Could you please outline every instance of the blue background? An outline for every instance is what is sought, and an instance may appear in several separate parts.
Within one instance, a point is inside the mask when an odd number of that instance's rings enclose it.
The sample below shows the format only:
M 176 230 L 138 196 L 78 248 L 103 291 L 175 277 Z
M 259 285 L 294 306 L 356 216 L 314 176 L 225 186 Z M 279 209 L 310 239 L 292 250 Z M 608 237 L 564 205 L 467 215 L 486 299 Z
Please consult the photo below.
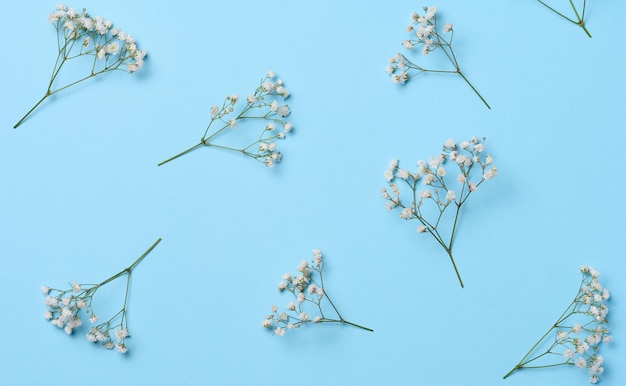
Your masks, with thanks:
M 455 24 L 455 50 L 463 71 L 493 107 L 489 111 L 459 77 L 429 74 L 398 87 L 385 72 L 388 57 L 402 51 L 410 14 L 424 4 L 406 0 L 390 2 L 335 1 L 295 2 L 287 0 L 215 2 L 86 1 L 69 5 L 109 19 L 136 38 L 140 48 L 148 50 L 145 67 L 135 74 L 114 73 L 64 91 L 45 103 L 16 131 L 11 127 L 44 92 L 55 57 L 54 29 L 46 19 L 55 2 L 27 0 L 5 3 L 0 33 L 3 58 L 0 76 L 4 98 L 0 108 L 0 290 L 3 294 L 1 385 L 58 384 L 71 380 L 92 384 L 217 385 L 560 385 L 587 384 L 587 372 L 571 368 L 520 371 L 506 380 L 501 379 L 569 303 L 579 285 L 579 264 L 592 265 L 602 273 L 601 281 L 610 291 L 612 344 L 601 346 L 606 368 L 601 384 L 620 385 L 626 377 L 624 337 L 625 259 L 623 177 L 625 60 L 621 28 L 626 2 L 589 2 L 587 24 L 593 39 L 533 1 L 438 1 L 439 21 Z M 445 253 L 435 242 L 385 210 L 379 189 L 386 185 L 382 175 L 392 157 L 408 167 L 438 152 L 446 138 L 466 139 L 482 135 L 500 173 L 468 200 L 459 225 L 454 254 L 467 288 L 460 289 Z M 288 100 L 295 132 L 281 144 L 284 161 L 271 170 L 244 156 L 203 148 L 160 168 L 155 164 L 198 141 L 209 119 L 209 108 L 233 92 L 245 97 L 271 68 L 293 94 Z M 143 252 L 158 236 L 164 240 L 133 272 L 129 309 L 129 353 L 124 356 L 87 343 L 84 329 L 69 337 L 45 321 L 41 284 L 60 288 L 70 281 L 97 282 L 121 270 Z M 374 328 L 374 333 L 337 325 L 307 326 L 277 338 L 259 325 L 272 304 L 283 306 L 289 299 L 275 291 L 281 275 L 310 257 L 312 248 L 321 248 L 326 260 L 326 286 L 345 318 Z M 111 286 L 111 304 L 122 299 L 123 282 Z M 434 65 L 438 58 L 413 57 Z

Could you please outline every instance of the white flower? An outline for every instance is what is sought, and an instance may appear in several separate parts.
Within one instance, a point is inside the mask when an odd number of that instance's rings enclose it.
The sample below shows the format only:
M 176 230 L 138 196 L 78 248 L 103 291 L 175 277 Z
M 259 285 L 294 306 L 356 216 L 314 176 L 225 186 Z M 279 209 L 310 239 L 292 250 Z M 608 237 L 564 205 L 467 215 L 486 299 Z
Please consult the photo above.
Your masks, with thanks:
M 456 199 L 455 192 L 452 190 L 448 190 L 445 197 L 446 201 L 450 202 L 455 200 Z
M 45 311 L 43 315 L 46 320 L 50 320 L 52 319 L 52 315 L 51 311 L 47 310 L 49 311 Z
M 429 166 L 433 169 L 437 169 L 441 163 L 442 159 L 441 157 L 431 157 L 428 162 Z
M 274 331 L 275 334 L 279 336 L 283 336 L 285 332 L 285 330 L 283 328 L 279 327 L 277 327 Z
M 573 350 L 570 348 L 568 348 L 564 350 L 563 355 L 564 357 L 569 359 L 573 358 L 574 354 Z
M 411 208 L 405 207 L 402 211 L 400 215 L 400 218 L 407 219 L 411 219 L 412 217 L 412 212 Z
M 118 53 L 119 49 L 119 44 L 116 42 L 114 42 L 109 44 L 105 47 L 106 53 L 113 55 L 115 55 Z
M 44 295 L 48 295 L 50 291 L 50 288 L 48 286 L 44 285 L 42 286 L 41 287 L 41 291 Z
M 427 174 L 423 179 L 423 184 L 426 185 L 431 185 L 434 180 L 434 176 L 431 174 Z
M 607 289 L 603 289 L 601 293 L 601 298 L 604 300 L 608 300 L 610 298 L 610 294 L 608 290 Z
M 299 317 L 301 321 L 307 321 L 309 317 L 307 313 L 303 312 L 299 314 Z
M 446 33 L 450 32 L 453 28 L 452 24 L 448 23 L 446 23 L 443 28 L 444 29 L 442 29 L 444 33 Z
M 267 78 L 271 79 L 275 77 L 275 75 L 273 71 L 271 70 L 270 69 L 267 73 Z
M 286 308 L 287 310 L 294 311 L 296 308 L 295 302 L 291 301 L 287 304 Z
M 127 352 L 127 348 L 124 343 L 119 342 L 116 346 L 117 351 L 123 354 Z
M 422 233 L 426 232 L 427 229 L 426 226 L 421 225 L 417 227 L 417 232 Z
M 582 368 L 586 367 L 586 362 L 584 358 L 583 357 L 579 357 L 574 363 L 577 368 Z
M 430 20 L 435 17 L 436 12 L 437 10 L 435 6 L 430 6 L 432 7 L 429 7 L 424 17 L 427 21 Z
M 304 294 L 303 293 L 299 293 L 297 297 L 297 301 L 300 303 L 301 303 L 306 299 Z
M 288 116 L 290 112 L 289 108 L 286 104 L 285 106 L 282 106 L 278 107 L 277 111 L 276 111 L 279 116 L 284 117 Z
M 280 86 L 276 88 L 276 92 L 284 99 L 286 99 L 290 94 L 290 92 L 288 90 L 281 86 Z
M 129 336 L 128 330 L 124 328 L 122 328 L 115 331 L 115 335 L 117 340 L 123 340 L 124 338 Z
M 401 179 L 405 180 L 409 178 L 409 173 L 407 170 L 403 169 L 398 169 L 397 173 L 397 177 L 401 178 Z
M 483 175 L 483 179 L 488 180 L 496 176 L 497 174 L 497 170 L 495 166 L 492 166 L 492 168 L 486 171 L 485 172 Z
M 412 50 L 413 49 L 413 45 L 410 40 L 404 40 L 402 43 L 404 47 L 408 50 Z
M 89 318 L 89 320 L 91 323 L 95 323 L 97 321 L 98 317 L 93 313 L 92 312 Z
M 391 170 L 386 170 L 384 174 L 384 179 L 388 182 L 392 180 L 393 180 L 394 176 L 393 171 Z
M 422 199 L 427 199 L 432 197 L 431 192 L 429 190 L 426 190 L 418 192 L 418 197 Z
M 444 147 L 448 149 L 455 149 L 456 147 L 455 141 L 452 139 L 447 139 L 444 144 Z
M 322 260 L 322 255 L 320 250 L 318 249 L 314 249 L 313 251 L 314 261 L 315 265 L 319 266 L 321 264 Z
M 76 281 L 72 281 L 71 284 L 72 290 L 76 293 L 80 292 L 81 291 L 81 287 L 80 286 Z

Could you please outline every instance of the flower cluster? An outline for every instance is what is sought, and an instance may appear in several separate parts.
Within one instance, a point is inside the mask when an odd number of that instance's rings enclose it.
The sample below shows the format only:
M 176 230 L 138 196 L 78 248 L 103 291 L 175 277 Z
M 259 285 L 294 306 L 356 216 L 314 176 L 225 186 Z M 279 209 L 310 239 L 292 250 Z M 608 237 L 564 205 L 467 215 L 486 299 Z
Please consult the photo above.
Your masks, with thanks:
M 468 141 L 463 141 L 458 145 L 453 139 L 447 139 L 440 154 L 430 158 L 428 162 L 421 160 L 417 162 L 417 171 L 413 172 L 400 168 L 397 160 L 392 160 L 384 176 L 389 185 L 391 193 L 385 188 L 381 188 L 382 196 L 386 201 L 386 208 L 390 211 L 401 207 L 400 218 L 406 220 L 418 220 L 417 232 L 431 234 L 446 251 L 452 263 L 459 281 L 463 288 L 463 283 L 452 255 L 452 250 L 458 217 L 461 209 L 470 195 L 485 181 L 491 179 L 497 175 L 497 169 L 493 164 L 492 157 L 484 152 L 484 138 L 481 142 L 476 136 Z M 440 230 L 440 224 L 444 218 L 444 214 L 448 208 L 454 208 L 454 220 L 450 235 L 445 237 Z M 400 186 L 407 186 L 411 190 L 410 199 L 407 203 L 400 198 Z M 446 168 L 451 165 L 458 170 L 454 175 Z M 449 181 L 455 178 L 455 182 Z
M 282 155 L 277 149 L 276 140 L 285 139 L 287 135 L 292 129 L 292 124 L 285 119 L 290 113 L 289 105 L 279 104 L 279 100 L 285 100 L 291 93 L 284 87 L 281 79 L 275 79 L 275 74 L 270 70 L 252 94 L 248 94 L 242 109 L 235 113 L 239 97 L 235 94 L 227 96 L 221 106 L 215 105 L 211 108 L 211 120 L 199 143 L 180 153 L 160 163 L 160 166 L 192 151 L 203 146 L 208 146 L 241 153 L 263 163 L 268 167 L 272 167 L 281 160 Z M 234 129 L 245 121 L 258 121 L 262 122 L 259 135 L 253 139 L 251 143 L 241 148 L 228 146 L 215 143 L 214 139 L 228 129 Z
M 426 72 L 439 73 L 458 74 L 473 90 L 487 107 L 490 108 L 490 106 L 474 86 L 470 83 L 461 70 L 452 46 L 454 31 L 452 24 L 446 24 L 439 30 L 437 22 L 437 11 L 436 7 L 424 7 L 424 14 L 420 15 L 415 11 L 411 16 L 411 24 L 405 29 L 412 34 L 412 38 L 403 41 L 402 44 L 406 50 L 412 51 L 416 46 L 421 46 L 421 52 L 423 56 L 427 56 L 432 52 L 439 51 L 449 60 L 454 69 L 429 69 L 414 63 L 403 54 L 398 53 L 394 56 L 389 58 L 389 63 L 386 68 L 387 72 L 391 77 L 393 83 L 404 84 L 411 78 Z
M 348 321 L 343 318 L 326 292 L 323 279 L 323 264 L 321 252 L 315 248 L 313 252 L 313 259 L 310 263 L 303 259 L 297 268 L 298 274 L 285 273 L 278 285 L 278 291 L 292 293 L 294 300 L 288 302 L 285 311 L 280 311 L 276 305 L 271 308 L 272 314 L 266 316 L 261 323 L 263 327 L 273 330 L 276 335 L 283 336 L 286 330 L 298 328 L 307 323 L 341 323 L 354 326 L 369 331 L 374 330 Z M 327 300 L 337 316 L 333 318 L 326 317 L 321 305 L 323 298 Z M 308 313 L 306 309 L 313 304 L 315 310 L 315 314 Z M 319 282 L 313 278 L 315 272 L 319 278 Z
M 575 298 L 552 326 L 529 351 L 515 367 L 504 376 L 505 379 L 514 372 L 523 368 L 539 368 L 569 365 L 589 371 L 589 382 L 596 384 L 604 370 L 603 366 L 603 358 L 599 353 L 599 344 L 610 342 L 611 338 L 607 325 L 608 321 L 607 316 L 609 309 L 606 303 L 610 296 L 609 291 L 602 286 L 598 279 L 600 274 L 594 268 L 587 266 L 581 266 L 582 280 Z M 546 351 L 529 359 L 541 343 L 550 343 Z M 550 363 L 540 362 L 534 362 L 541 359 L 548 360 L 552 358 L 557 361 Z M 553 334 L 553 338 L 547 338 Z
M 44 303 L 48 308 L 44 313 L 44 318 L 50 321 L 55 326 L 63 329 L 68 334 L 72 334 L 74 330 L 83 324 L 80 316 L 81 310 L 84 310 L 90 323 L 95 323 L 100 319 L 94 312 L 92 305 L 94 295 L 103 286 L 112 281 L 125 275 L 127 276 L 125 296 L 122 308 L 116 313 L 105 321 L 91 328 L 86 336 L 89 342 L 100 343 L 104 347 L 108 349 L 116 348 L 120 353 L 127 353 L 125 338 L 129 337 L 128 324 L 126 313 L 130 282 L 130 275 L 132 270 L 162 239 L 158 239 L 155 243 L 138 258 L 132 265 L 98 284 L 82 284 L 72 281 L 68 289 L 59 289 L 42 286 L 41 291 L 45 295 Z
M 578 11 L 577 7 L 572 0 L 568 1 L 571 7 L 575 17 L 570 17 L 566 16 L 563 12 L 558 11 L 556 8 L 552 7 L 543 1 L 541 0 L 536 0 L 541 4 L 559 16 L 568 21 L 582 28 L 586 35 L 590 38 L 592 37 L 590 33 L 587 29 L 585 25 L 585 20 L 586 0 L 583 0 L 581 10 L 581 12 Z
M 62 4 L 58 4 L 55 11 L 48 15 L 48 19 L 55 27 L 57 34 L 57 58 L 54 65 L 51 78 L 44 96 L 32 108 L 14 127 L 15 129 L 48 97 L 71 86 L 96 76 L 110 71 L 117 70 L 133 73 L 143 66 L 146 51 L 138 49 L 134 38 L 129 34 L 113 26 L 112 22 L 99 16 L 91 17 L 84 9 L 79 12 Z M 55 81 L 61 70 L 67 62 L 79 58 L 87 58 L 90 65 L 87 74 L 77 78 L 66 85 L 53 89 Z

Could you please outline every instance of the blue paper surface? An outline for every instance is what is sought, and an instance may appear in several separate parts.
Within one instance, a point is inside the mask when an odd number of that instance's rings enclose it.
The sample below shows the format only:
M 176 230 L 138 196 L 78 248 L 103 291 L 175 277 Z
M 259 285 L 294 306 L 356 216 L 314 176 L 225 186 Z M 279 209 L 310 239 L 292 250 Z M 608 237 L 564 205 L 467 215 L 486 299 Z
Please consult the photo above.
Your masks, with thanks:
M 4 94 L 0 115 L 0 288 L 5 297 L 0 339 L 5 350 L 0 363 L 0 385 L 56 384 L 62 379 L 92 384 L 215 385 L 557 385 L 588 384 L 586 371 L 568 367 L 520 371 L 503 381 L 502 377 L 545 332 L 577 293 L 581 263 L 596 267 L 611 294 L 609 319 L 613 343 L 600 347 L 605 360 L 601 385 L 619 385 L 626 378 L 622 302 L 626 288 L 620 277 L 626 272 L 621 152 L 624 144 L 624 52 L 620 29 L 626 2 L 588 2 L 586 24 L 593 38 L 534 1 L 494 2 L 443 0 L 436 4 L 345 1 L 290 2 L 285 0 L 217 2 L 84 1 L 67 5 L 104 17 L 131 34 L 148 54 L 143 68 L 135 74 L 111 73 L 68 89 L 47 100 L 17 129 L 11 128 L 45 92 L 56 54 L 54 28 L 46 19 L 56 4 L 31 0 L 6 4 L 0 35 L 3 51 L 0 78 Z M 379 189 L 388 185 L 382 176 L 392 158 L 414 171 L 417 161 L 437 155 L 446 139 L 463 140 L 481 136 L 500 173 L 471 196 L 461 214 L 454 246 L 455 259 L 466 287 L 461 290 L 445 250 L 386 208 Z M 249 158 L 219 149 L 202 148 L 160 167 L 156 164 L 199 141 L 209 121 L 211 108 L 233 92 L 244 98 L 270 70 L 288 87 L 293 131 L 280 145 L 284 160 L 271 170 Z M 159 236 L 164 240 L 133 270 L 128 308 L 130 338 L 126 355 L 87 342 L 88 322 L 69 336 L 46 321 L 40 286 L 67 287 L 70 281 L 98 283 L 128 266 Z M 275 289 L 283 273 L 293 271 L 316 247 L 324 253 L 326 289 L 346 319 L 375 329 L 373 333 L 342 325 L 307 325 L 278 338 L 260 325 L 273 304 L 283 307 L 291 299 Z M 386 73 L 387 58 L 403 51 L 411 13 L 425 5 L 436 5 L 441 22 L 455 25 L 454 51 L 465 74 L 493 108 L 488 110 L 459 76 L 425 73 L 400 87 Z M 124 285 L 120 281 L 97 299 L 105 310 L 123 301 Z M 418 51 L 406 54 L 423 64 L 442 64 L 434 55 L 425 59 Z M 552 1 L 567 10 L 568 1 Z

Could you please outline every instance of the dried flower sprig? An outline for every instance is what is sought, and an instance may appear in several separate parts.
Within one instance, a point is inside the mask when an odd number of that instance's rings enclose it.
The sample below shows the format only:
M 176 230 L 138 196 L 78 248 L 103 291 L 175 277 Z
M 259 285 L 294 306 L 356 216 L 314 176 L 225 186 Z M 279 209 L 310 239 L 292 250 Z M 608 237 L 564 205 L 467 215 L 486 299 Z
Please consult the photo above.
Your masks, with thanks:
M 221 106 L 216 105 L 211 108 L 211 119 L 199 143 L 158 164 L 160 166 L 203 146 L 223 149 L 243 154 L 265 164 L 268 167 L 272 167 L 281 160 L 282 155 L 277 149 L 276 139 L 285 139 L 287 134 L 292 130 L 292 124 L 285 119 L 290 113 L 289 105 L 279 105 L 278 99 L 286 99 L 291 94 L 283 85 L 282 80 L 278 79 L 274 81 L 275 74 L 270 70 L 252 94 L 249 94 L 246 98 L 245 104 L 237 114 L 233 114 L 239 98 L 236 94 L 227 96 Z M 242 121 L 260 120 L 262 123 L 260 135 L 248 145 L 242 148 L 236 148 L 215 143 L 214 139 L 228 129 L 235 129 Z
M 454 31 L 452 24 L 445 24 L 440 32 L 437 24 L 436 7 L 424 7 L 424 15 L 420 15 L 415 11 L 411 16 L 412 25 L 409 25 L 406 30 L 414 34 L 416 38 L 404 40 L 402 44 L 407 50 L 411 51 L 415 46 L 422 45 L 421 51 L 424 56 L 428 56 L 431 52 L 440 51 L 449 60 L 453 67 L 451 70 L 441 69 L 428 69 L 412 62 L 405 55 L 398 53 L 394 56 L 389 58 L 389 63 L 386 68 L 387 71 L 391 76 L 393 83 L 404 84 L 410 79 L 425 72 L 451 74 L 457 74 L 466 82 L 488 108 L 491 109 L 488 103 L 466 77 L 461 70 L 452 46 Z
M 574 299 L 548 331 L 537 341 L 514 368 L 504 375 L 504 380 L 516 371 L 525 368 L 543 368 L 569 365 L 588 370 L 590 375 L 589 382 L 596 384 L 599 380 L 599 375 L 603 373 L 603 358 L 599 353 L 599 344 L 612 341 L 607 326 L 608 321 L 607 316 L 609 309 L 606 303 L 610 296 L 609 291 L 602 286 L 598 279 L 600 273 L 592 267 L 586 266 L 581 266 L 582 279 L 577 293 Z M 529 359 L 542 342 L 549 345 L 546 351 Z M 551 363 L 550 358 L 557 361 Z M 547 338 L 553 333 L 553 338 Z
M 570 5 L 574 13 L 574 18 L 566 16 L 564 13 L 560 12 L 543 1 L 541 0 L 536 0 L 541 4 L 550 10 L 564 19 L 582 28 L 586 35 L 590 38 L 592 37 L 590 33 L 587 29 L 585 25 L 585 20 L 586 0 L 583 0 L 581 11 L 579 12 L 573 0 L 569 0 Z
M 47 89 L 44 95 L 14 126 L 15 129 L 47 98 L 61 91 L 86 80 L 111 71 L 118 70 L 133 73 L 143 66 L 146 51 L 138 49 L 132 36 L 114 27 L 112 22 L 99 16 L 91 17 L 84 8 L 80 13 L 73 8 L 69 8 L 63 4 L 58 4 L 55 11 L 48 16 L 48 20 L 54 25 L 57 33 L 57 57 Z M 78 58 L 85 58 L 91 65 L 87 74 L 63 86 L 53 89 L 55 81 L 66 63 Z
M 127 348 L 125 342 L 125 338 L 129 337 L 127 315 L 127 303 L 129 292 L 131 272 L 152 250 L 161 241 L 160 237 L 138 258 L 128 267 L 98 284 L 80 284 L 75 281 L 70 282 L 70 288 L 64 290 L 52 288 L 44 285 L 40 288 L 45 296 L 44 303 L 49 309 L 44 312 L 44 318 L 59 328 L 63 328 L 67 334 L 72 334 L 74 329 L 81 326 L 80 311 L 84 310 L 89 316 L 88 320 L 92 323 L 96 323 L 99 318 L 94 312 L 92 305 L 93 297 L 101 287 L 121 277 L 126 275 L 126 290 L 122 308 L 107 320 L 91 328 L 86 336 L 89 342 L 100 342 L 102 346 L 108 349 L 116 348 L 120 353 L 127 353 Z
M 283 336 L 286 330 L 298 328 L 307 323 L 317 324 L 322 323 L 339 323 L 353 326 L 368 331 L 373 331 L 372 329 L 350 322 L 344 319 L 333 302 L 329 297 L 324 285 L 323 272 L 324 263 L 320 251 L 316 248 L 313 252 L 313 259 L 310 264 L 304 259 L 297 268 L 299 274 L 293 275 L 289 273 L 284 274 L 278 286 L 279 292 L 288 292 L 292 294 L 295 300 L 289 302 L 286 306 L 286 311 L 279 311 L 276 305 L 271 307 L 272 314 L 266 316 L 262 322 L 262 326 L 273 330 L 275 335 Z M 330 318 L 325 315 L 321 304 L 323 299 L 327 300 L 337 316 Z M 306 312 L 306 308 L 311 305 L 317 308 L 316 315 L 312 316 Z M 315 271 L 319 277 L 319 283 L 311 276 Z
M 470 196 L 483 182 L 496 176 L 497 170 L 493 163 L 492 157 L 484 152 L 484 137 L 482 142 L 474 136 L 471 140 L 461 142 L 458 146 L 453 139 L 448 139 L 443 146 L 442 152 L 427 162 L 420 160 L 417 165 L 417 172 L 413 173 L 399 167 L 397 160 L 392 160 L 384 176 L 390 187 L 391 195 L 385 187 L 381 190 L 382 196 L 386 201 L 386 208 L 390 211 L 397 207 L 402 208 L 400 218 L 406 220 L 418 220 L 417 232 L 431 234 L 444 249 L 450 258 L 461 287 L 464 285 L 452 255 L 452 251 L 458 218 L 462 207 Z M 444 214 L 448 208 L 454 208 L 454 220 L 450 235 L 446 237 L 441 232 L 440 226 L 444 218 Z M 445 167 L 452 164 L 459 168 L 460 173 L 456 175 L 456 181 L 461 188 L 454 188 L 450 182 L 451 175 Z M 409 203 L 400 200 L 400 190 L 396 182 L 409 187 L 411 191 Z

